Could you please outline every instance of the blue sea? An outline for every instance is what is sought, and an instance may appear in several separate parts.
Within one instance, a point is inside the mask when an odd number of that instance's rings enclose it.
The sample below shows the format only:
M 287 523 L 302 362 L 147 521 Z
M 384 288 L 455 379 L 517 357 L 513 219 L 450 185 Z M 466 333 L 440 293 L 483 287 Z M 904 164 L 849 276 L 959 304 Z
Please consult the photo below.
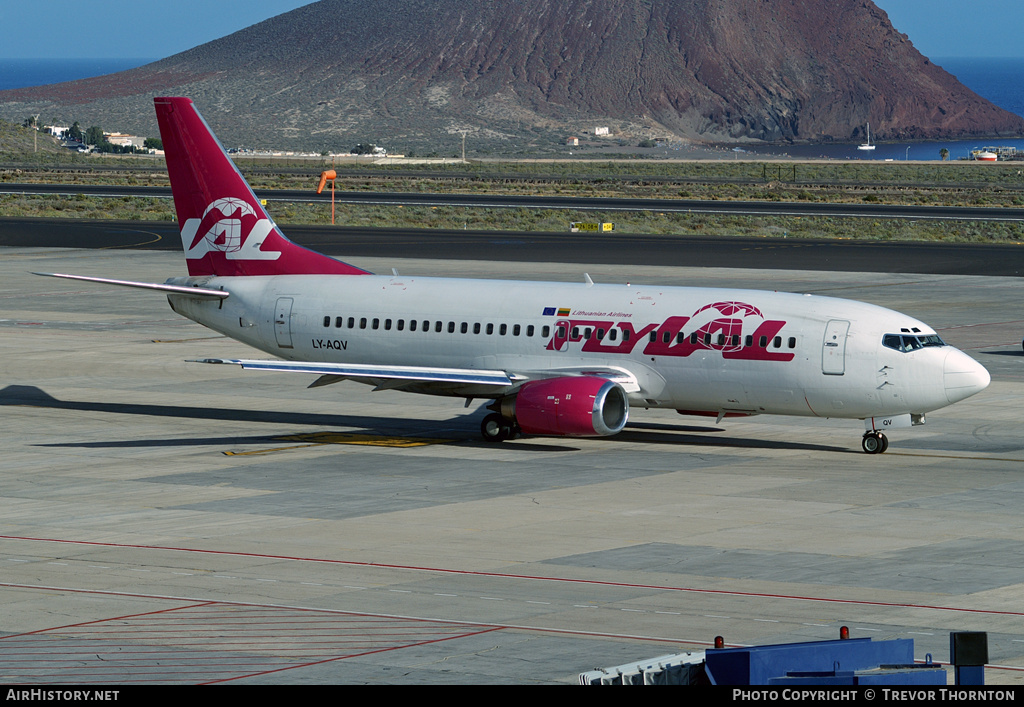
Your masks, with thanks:
M 940 141 L 892 143 L 877 143 L 876 149 L 869 152 L 857 150 L 855 144 L 799 145 L 754 147 L 747 149 L 747 157 L 762 155 L 789 155 L 795 157 L 864 160 L 939 160 L 941 148 L 949 149 L 949 160 L 968 158 L 972 150 L 986 146 L 1001 146 L 1014 147 L 1019 151 L 1024 151 L 1024 139 L 989 138 L 984 140 Z M 931 61 L 958 78 L 961 82 L 980 96 L 1013 113 L 1024 116 L 1024 58 L 936 58 Z
M 808 145 L 747 148 L 748 156 L 785 154 L 807 158 L 825 157 L 837 159 L 904 160 L 935 160 L 942 148 L 948 149 L 951 160 L 967 157 L 972 149 L 989 145 L 1012 146 L 1024 152 L 1024 139 L 989 139 L 950 142 L 879 143 L 873 152 L 858 151 L 855 145 Z M 1024 117 L 1024 58 L 937 58 L 932 60 L 981 96 L 1010 111 Z M 0 59 L 0 90 L 62 82 L 123 71 L 150 63 L 156 59 L 142 58 L 122 59 Z
M 57 83 L 119 72 L 141 66 L 157 60 L 149 58 L 129 58 L 109 59 L 0 59 L 0 90 L 19 88 Z

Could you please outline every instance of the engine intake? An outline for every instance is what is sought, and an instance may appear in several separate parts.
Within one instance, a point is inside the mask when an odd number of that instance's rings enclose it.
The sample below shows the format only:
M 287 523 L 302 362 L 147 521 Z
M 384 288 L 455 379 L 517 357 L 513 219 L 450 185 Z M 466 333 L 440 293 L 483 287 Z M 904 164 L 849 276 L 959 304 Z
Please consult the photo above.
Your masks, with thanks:
M 515 396 L 510 396 L 501 401 L 501 413 L 503 417 L 514 420 L 521 430 L 526 434 L 580 437 L 613 435 L 621 431 L 627 422 L 629 407 L 627 394 L 619 384 L 603 378 L 591 376 L 580 376 L 531 381 L 522 385 Z

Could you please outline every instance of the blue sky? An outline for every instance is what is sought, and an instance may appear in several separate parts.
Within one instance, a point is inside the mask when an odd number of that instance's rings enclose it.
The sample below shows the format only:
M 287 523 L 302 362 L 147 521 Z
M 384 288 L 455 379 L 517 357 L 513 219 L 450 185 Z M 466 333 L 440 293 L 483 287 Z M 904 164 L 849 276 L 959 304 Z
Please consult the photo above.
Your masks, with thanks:
M 0 0 L 0 58 L 164 58 L 308 3 L 304 0 L 48 0 L 39 2 Z M 1020 0 L 874 0 L 887 13 L 897 29 L 909 35 L 916 47 L 928 57 L 994 56 L 999 57 L 1024 57 L 1024 50 L 1015 31 L 1024 26 L 1024 3 Z

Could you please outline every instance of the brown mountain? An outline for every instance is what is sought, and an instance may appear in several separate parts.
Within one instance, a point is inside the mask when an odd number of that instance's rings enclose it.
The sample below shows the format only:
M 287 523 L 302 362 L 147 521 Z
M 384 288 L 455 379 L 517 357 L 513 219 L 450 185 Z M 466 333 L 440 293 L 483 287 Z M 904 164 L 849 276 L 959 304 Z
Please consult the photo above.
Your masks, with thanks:
M 1023 135 L 1024 120 L 982 99 L 919 53 L 871 0 L 361 0 L 322 0 L 150 65 L 122 73 L 46 87 L 0 92 L 0 114 L 16 120 L 35 113 L 151 135 L 156 133 L 150 98 L 163 94 L 190 95 L 226 144 L 335 148 L 368 140 L 393 145 L 425 145 L 442 135 L 470 131 L 479 141 L 583 133 L 601 124 L 631 135 L 669 135 L 700 140 L 860 141 L 867 122 L 878 139 Z

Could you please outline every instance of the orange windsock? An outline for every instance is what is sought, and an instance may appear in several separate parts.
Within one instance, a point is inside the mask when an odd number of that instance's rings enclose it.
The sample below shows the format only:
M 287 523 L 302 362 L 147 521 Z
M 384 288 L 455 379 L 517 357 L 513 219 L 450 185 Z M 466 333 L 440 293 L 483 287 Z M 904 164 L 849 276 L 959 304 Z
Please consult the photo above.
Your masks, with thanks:
M 323 172 L 322 172 L 316 193 L 320 194 L 324 188 L 326 184 L 327 180 L 332 180 L 336 179 L 336 170 L 328 170 Z

